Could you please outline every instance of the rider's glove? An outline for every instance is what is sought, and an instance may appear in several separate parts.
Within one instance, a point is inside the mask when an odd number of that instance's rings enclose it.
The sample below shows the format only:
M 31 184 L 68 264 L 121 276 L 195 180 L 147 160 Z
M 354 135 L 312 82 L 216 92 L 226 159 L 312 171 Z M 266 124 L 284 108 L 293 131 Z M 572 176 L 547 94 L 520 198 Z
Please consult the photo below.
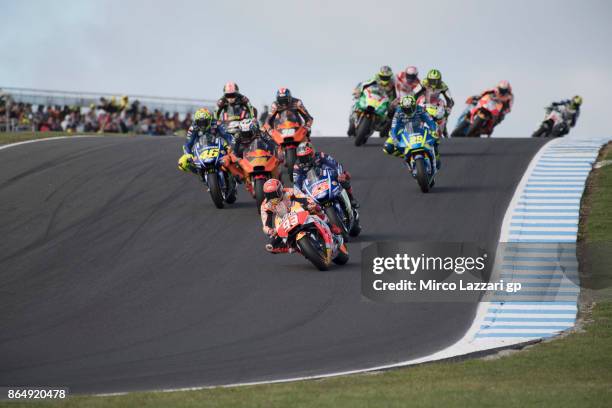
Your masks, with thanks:
M 348 175 L 349 174 L 345 172 L 338 175 L 338 179 L 337 177 L 339 183 L 343 183 L 347 181 L 349 179 Z
M 181 170 L 187 172 L 190 170 L 190 166 L 192 165 L 194 157 L 192 154 L 184 154 L 179 158 L 178 165 L 179 170 Z

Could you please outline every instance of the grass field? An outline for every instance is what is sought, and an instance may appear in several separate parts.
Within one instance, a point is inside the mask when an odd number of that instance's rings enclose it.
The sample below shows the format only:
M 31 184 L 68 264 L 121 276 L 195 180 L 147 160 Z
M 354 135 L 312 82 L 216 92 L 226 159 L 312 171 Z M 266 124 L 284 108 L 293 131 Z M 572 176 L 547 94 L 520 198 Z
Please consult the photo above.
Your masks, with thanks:
M 45 406 L 78 407 L 337 407 L 463 407 L 467 406 L 508 407 L 526 406 L 583 407 L 612 406 L 612 302 L 601 302 L 581 312 L 585 323 L 581 329 L 561 338 L 535 345 L 521 351 L 493 357 L 456 362 L 433 363 L 373 374 L 356 375 L 313 381 L 307 381 L 279 384 L 166 393 L 150 392 L 107 397 L 74 397 L 59 403 L 37 403 L 33 404 L 7 403 L 6 407 Z M 582 214 L 580 236 L 583 241 L 612 241 L 612 164 L 596 171 L 591 176 Z M 612 160 L 612 149 L 608 148 L 606 158 Z

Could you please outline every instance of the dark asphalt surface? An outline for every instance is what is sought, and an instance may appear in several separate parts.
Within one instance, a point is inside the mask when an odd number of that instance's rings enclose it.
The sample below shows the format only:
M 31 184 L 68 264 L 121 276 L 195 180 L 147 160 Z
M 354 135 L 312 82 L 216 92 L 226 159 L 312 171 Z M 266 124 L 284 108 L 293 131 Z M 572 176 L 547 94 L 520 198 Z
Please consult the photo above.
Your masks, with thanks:
M 349 245 L 351 260 L 347 266 L 320 273 L 298 255 L 269 255 L 263 249 L 265 241 L 253 201 L 241 188 L 237 204 L 218 211 L 195 177 L 176 170 L 181 138 L 109 137 L 39 142 L 0 150 L 0 385 L 63 385 L 80 394 L 223 384 L 310 375 L 361 368 L 415 358 L 440 350 L 460 338 L 472 322 L 477 304 L 422 303 L 376 304 L 360 298 L 360 248 L 363 242 L 388 240 L 496 242 L 504 212 L 528 163 L 543 142 L 534 139 L 444 140 L 443 151 L 444 166 L 431 194 L 423 195 L 397 159 L 382 154 L 379 139 L 374 137 L 364 148 L 355 148 L 346 138 L 315 139 L 316 145 L 337 157 L 352 172 L 354 188 L 362 204 L 362 237 Z

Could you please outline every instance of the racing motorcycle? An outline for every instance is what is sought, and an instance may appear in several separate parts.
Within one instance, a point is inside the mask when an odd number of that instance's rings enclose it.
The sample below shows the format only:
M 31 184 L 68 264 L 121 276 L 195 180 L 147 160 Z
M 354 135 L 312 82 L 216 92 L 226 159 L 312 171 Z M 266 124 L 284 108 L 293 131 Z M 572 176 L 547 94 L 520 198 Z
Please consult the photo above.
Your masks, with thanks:
M 331 169 L 311 169 L 308 173 L 303 185 L 303 192 L 309 196 L 318 204 L 323 208 L 331 224 L 338 226 L 342 231 L 343 239 L 348 239 L 349 235 L 353 237 L 358 236 L 361 231 L 361 227 L 359 221 L 359 214 L 357 210 L 351 206 L 350 200 L 347 193 L 337 180 L 337 172 Z
M 429 115 L 433 118 L 437 125 L 438 132 L 439 136 L 446 135 L 446 130 L 447 114 L 446 105 L 445 101 L 437 96 L 432 95 L 427 98 L 425 94 L 418 97 L 417 104 L 424 108 Z
M 243 106 L 239 105 L 229 105 L 219 118 L 219 120 L 224 127 L 227 133 L 231 134 L 234 139 L 240 131 L 240 122 L 251 117 L 249 112 L 247 108 Z
M 245 174 L 245 185 L 247 189 L 256 200 L 257 210 L 260 213 L 260 208 L 264 198 L 263 186 L 266 181 L 271 178 L 279 178 L 280 170 L 280 162 L 275 153 L 275 149 L 267 143 L 256 137 L 243 153 L 243 157 L 239 161 L 239 165 Z
M 308 133 L 307 128 L 303 126 L 301 121 L 293 111 L 285 110 L 275 118 L 272 130 L 270 132 L 271 136 L 275 142 L 282 150 L 284 157 L 285 165 L 289 179 L 293 182 L 293 168 L 296 161 L 296 147 L 302 142 L 308 139 Z
M 546 115 L 544 120 L 536 131 L 532 135 L 532 137 L 559 137 L 568 133 L 570 127 L 566 119 L 564 109 L 558 108 L 550 108 L 546 108 Z
M 409 122 L 399 131 L 397 147 L 402 151 L 408 167 L 423 193 L 427 193 L 434 185 L 437 172 L 436 156 L 434 148 L 435 141 L 430 129 L 426 126 L 416 128 Z
M 488 94 L 478 100 L 476 104 L 457 126 L 451 136 L 456 137 L 466 136 L 467 137 L 478 137 L 484 133 L 489 137 L 502 112 L 503 107 L 503 103 L 499 101 L 491 95 Z
M 215 140 L 205 140 L 201 138 L 194 146 L 194 163 L 201 178 L 208 188 L 212 200 L 217 208 L 224 208 L 224 202 L 230 204 L 236 202 L 237 194 L 236 181 L 232 174 L 222 169 L 221 161 L 227 153 L 226 144 L 220 137 Z
M 360 146 L 366 143 L 368 138 L 376 131 L 380 132 L 381 137 L 387 135 L 390 125 L 390 119 L 388 116 L 388 111 L 390 103 L 389 99 L 380 87 L 374 85 L 364 89 L 361 94 L 355 106 L 355 110 L 351 118 L 351 127 L 354 128 L 355 140 L 354 142 L 356 146 Z
M 307 211 L 297 202 L 293 202 L 292 206 L 289 212 L 282 217 L 275 217 L 276 234 L 281 238 L 288 247 L 301 254 L 313 264 L 317 268 L 322 271 L 328 270 L 332 262 L 341 265 L 346 264 L 349 259 L 348 250 L 341 235 L 336 235 L 332 233 L 329 226 L 319 217 L 311 214 Z

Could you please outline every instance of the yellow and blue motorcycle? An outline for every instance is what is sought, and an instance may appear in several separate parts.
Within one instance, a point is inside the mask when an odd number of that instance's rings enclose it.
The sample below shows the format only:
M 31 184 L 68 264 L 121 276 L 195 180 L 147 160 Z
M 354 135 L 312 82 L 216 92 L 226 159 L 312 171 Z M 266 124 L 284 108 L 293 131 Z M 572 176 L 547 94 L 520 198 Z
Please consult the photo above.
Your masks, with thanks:
M 202 139 L 195 144 L 194 149 L 194 164 L 197 169 L 197 173 L 208 188 L 213 202 L 217 208 L 223 208 L 225 203 L 231 204 L 236 201 L 237 195 L 236 180 L 230 172 L 225 171 L 222 167 L 222 158 L 228 153 L 226 143 L 220 137 L 213 141 L 207 141 Z
M 414 126 L 414 124 L 409 122 L 403 128 L 399 130 L 397 137 L 397 146 L 406 161 L 408 167 L 423 193 L 427 193 L 434 186 L 437 169 L 435 148 L 436 140 L 431 130 L 426 126 Z

